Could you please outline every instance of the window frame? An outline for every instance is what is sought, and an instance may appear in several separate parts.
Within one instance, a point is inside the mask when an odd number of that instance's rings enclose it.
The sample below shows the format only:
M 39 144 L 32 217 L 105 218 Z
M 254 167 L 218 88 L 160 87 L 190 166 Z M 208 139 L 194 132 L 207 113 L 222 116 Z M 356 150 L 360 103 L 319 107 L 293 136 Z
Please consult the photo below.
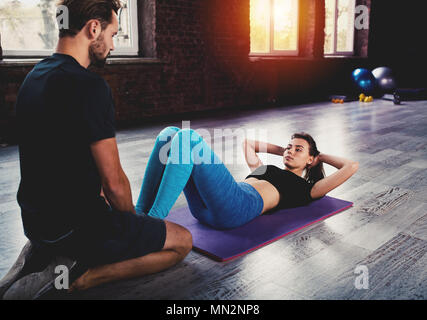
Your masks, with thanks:
M 130 47 L 115 48 L 115 50 L 111 52 L 111 56 L 138 56 L 139 50 L 139 45 L 138 22 L 138 9 L 137 0 L 128 0 L 129 10 L 130 14 L 129 15 L 130 22 L 129 24 L 131 32 L 130 39 L 131 43 Z
M 300 26 L 299 16 L 300 8 L 300 1 L 296 0 L 296 13 L 297 19 L 296 29 L 297 27 L 296 34 L 297 34 L 296 41 L 296 50 L 274 50 L 274 0 L 269 0 L 270 8 L 269 13 L 270 27 L 269 40 L 270 46 L 270 52 L 266 53 L 258 52 L 250 52 L 249 56 L 252 57 L 261 56 L 265 57 L 272 56 L 299 56 L 299 42 L 300 34 L 299 36 Z
M 138 23 L 138 9 L 137 0 L 130 0 L 128 1 L 130 15 L 129 16 L 130 21 L 129 25 L 131 30 L 131 47 L 123 48 L 114 48 L 116 49 L 109 54 L 113 57 L 128 56 L 138 56 L 139 52 L 139 46 Z M 25 58 L 38 57 L 47 57 L 53 54 L 56 48 L 51 49 L 33 50 L 13 50 L 7 49 L 2 46 L 3 50 L 3 58 L 12 58 L 12 59 L 21 57 Z
M 353 31 L 351 34 L 353 46 L 351 51 L 337 51 L 337 47 L 338 37 L 337 38 L 338 32 L 338 12 L 339 14 L 338 5 L 338 1 L 340 0 L 335 0 L 335 11 L 334 24 L 333 28 L 334 30 L 333 34 L 334 38 L 333 45 L 333 52 L 331 53 L 324 53 L 325 58 L 326 57 L 345 56 L 354 56 L 355 54 L 355 23 L 354 18 L 352 23 L 353 27 L 352 29 Z M 351 0 L 354 1 L 354 13 L 357 4 L 357 0 Z

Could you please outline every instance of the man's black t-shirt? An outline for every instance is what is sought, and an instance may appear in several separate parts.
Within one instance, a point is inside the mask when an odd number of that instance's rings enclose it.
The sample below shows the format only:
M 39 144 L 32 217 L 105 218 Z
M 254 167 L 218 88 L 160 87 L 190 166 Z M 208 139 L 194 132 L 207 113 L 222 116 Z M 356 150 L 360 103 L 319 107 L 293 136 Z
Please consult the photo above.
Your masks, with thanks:
M 19 92 L 16 105 L 19 145 L 21 177 L 17 198 L 21 210 L 25 234 L 29 239 L 54 241 L 62 238 L 78 229 L 92 228 L 96 226 L 103 214 L 109 207 L 100 195 L 101 187 L 100 177 L 90 149 L 90 144 L 98 140 L 115 137 L 114 106 L 110 89 L 105 80 L 81 66 L 73 57 L 61 54 L 54 54 L 37 64 L 27 76 Z

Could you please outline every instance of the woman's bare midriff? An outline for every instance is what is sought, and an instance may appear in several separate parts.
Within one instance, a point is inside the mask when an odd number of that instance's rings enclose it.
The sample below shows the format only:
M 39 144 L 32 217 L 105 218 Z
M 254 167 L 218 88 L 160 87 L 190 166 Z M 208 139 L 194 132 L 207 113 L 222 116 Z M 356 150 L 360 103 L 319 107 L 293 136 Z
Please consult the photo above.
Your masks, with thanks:
M 255 178 L 251 177 L 244 180 L 243 182 L 247 183 L 254 187 L 258 192 L 261 196 L 264 202 L 264 206 L 262 212 L 262 214 L 274 208 L 279 204 L 280 200 L 280 194 L 276 188 L 269 182 L 264 180 L 259 180 Z

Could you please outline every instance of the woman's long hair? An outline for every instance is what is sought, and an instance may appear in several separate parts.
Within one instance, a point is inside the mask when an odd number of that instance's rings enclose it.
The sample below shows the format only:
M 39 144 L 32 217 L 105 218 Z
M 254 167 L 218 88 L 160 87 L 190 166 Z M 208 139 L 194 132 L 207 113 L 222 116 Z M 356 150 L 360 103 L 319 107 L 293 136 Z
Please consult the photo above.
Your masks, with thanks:
M 315 183 L 320 180 L 324 178 L 326 176 L 325 173 L 322 162 L 319 162 L 315 167 L 309 168 L 306 167 L 306 172 L 304 177 L 307 181 L 311 183 Z M 293 134 L 291 139 L 298 138 L 303 139 L 307 141 L 309 145 L 309 155 L 315 157 L 320 154 L 320 153 L 317 148 L 316 143 L 312 137 L 312 136 L 307 133 L 303 132 L 298 132 L 300 133 L 295 133 Z

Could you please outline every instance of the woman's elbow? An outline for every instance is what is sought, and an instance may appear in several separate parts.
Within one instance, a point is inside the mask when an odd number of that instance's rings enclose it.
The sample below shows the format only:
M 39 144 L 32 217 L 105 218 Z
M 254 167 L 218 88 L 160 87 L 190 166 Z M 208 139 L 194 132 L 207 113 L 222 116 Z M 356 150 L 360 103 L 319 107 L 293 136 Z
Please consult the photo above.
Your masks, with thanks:
M 359 166 L 359 162 L 352 162 L 352 165 L 351 165 L 354 172 L 354 173 L 358 170 Z
M 248 146 L 253 147 L 253 145 L 254 141 L 246 138 L 244 138 L 242 142 L 243 147 L 244 146 Z

